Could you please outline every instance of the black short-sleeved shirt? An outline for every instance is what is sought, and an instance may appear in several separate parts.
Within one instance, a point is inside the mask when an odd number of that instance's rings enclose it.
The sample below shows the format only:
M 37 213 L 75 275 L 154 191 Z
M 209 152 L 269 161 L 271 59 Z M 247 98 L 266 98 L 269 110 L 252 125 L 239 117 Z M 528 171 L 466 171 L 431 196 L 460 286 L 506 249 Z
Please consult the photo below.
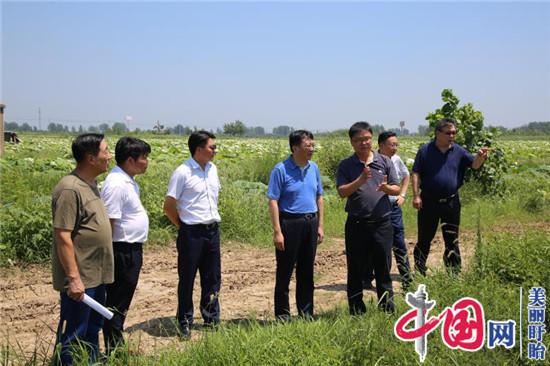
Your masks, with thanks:
M 347 199 L 345 210 L 349 215 L 361 217 L 371 220 L 376 220 L 384 218 L 391 214 L 391 205 L 387 194 L 376 190 L 386 174 L 389 185 L 399 185 L 399 183 L 395 169 L 391 159 L 374 151 L 373 161 L 369 165 L 372 175 L 369 179 L 352 194 Z M 361 174 L 364 168 L 364 163 L 359 160 L 358 156 L 355 154 L 340 162 L 337 171 L 337 187 L 350 183 L 357 179 Z
M 463 185 L 465 172 L 466 168 L 471 167 L 474 159 L 473 155 L 457 144 L 453 143 L 448 151 L 443 153 L 438 149 L 434 140 L 422 146 L 417 153 L 412 170 L 414 173 L 418 173 L 420 177 L 420 187 L 423 192 L 433 197 L 442 198 L 450 196 L 457 193 L 459 188 Z

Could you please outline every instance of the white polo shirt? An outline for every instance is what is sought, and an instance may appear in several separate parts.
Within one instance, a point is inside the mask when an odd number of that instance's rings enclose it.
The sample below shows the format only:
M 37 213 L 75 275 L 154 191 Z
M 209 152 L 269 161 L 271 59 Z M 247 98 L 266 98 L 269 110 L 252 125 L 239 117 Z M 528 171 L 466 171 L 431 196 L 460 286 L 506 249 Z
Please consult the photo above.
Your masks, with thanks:
M 177 202 L 177 209 L 178 215 L 181 221 L 188 225 L 201 224 L 208 224 L 222 221 L 218 212 L 218 196 L 221 185 L 218 176 L 216 167 L 212 162 L 207 163 L 204 171 L 200 166 L 193 158 L 189 158 L 175 170 L 171 177 L 168 187 L 167 196 L 174 198 Z
M 400 186 L 402 184 L 401 183 L 404 178 L 409 176 L 409 172 L 408 169 L 402 160 L 398 155 L 394 154 L 391 158 L 391 160 L 394 165 L 399 183 Z M 390 200 L 392 203 L 396 201 L 397 201 L 398 196 L 388 196 Z
M 113 229 L 113 242 L 143 243 L 147 240 L 149 225 L 149 219 L 147 213 L 140 200 L 140 196 L 139 187 L 135 180 L 131 177 L 118 166 L 115 166 L 107 176 L 104 182 L 101 192 L 101 197 L 107 210 L 108 215 L 110 219 L 115 219 Z

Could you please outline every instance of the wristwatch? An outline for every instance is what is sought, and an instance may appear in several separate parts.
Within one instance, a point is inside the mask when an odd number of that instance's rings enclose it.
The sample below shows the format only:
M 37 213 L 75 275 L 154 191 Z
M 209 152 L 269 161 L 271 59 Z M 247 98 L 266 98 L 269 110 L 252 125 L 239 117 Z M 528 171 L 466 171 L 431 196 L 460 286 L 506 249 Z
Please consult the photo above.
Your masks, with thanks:
M 406 198 L 406 194 L 401 194 L 399 195 L 405 199 Z

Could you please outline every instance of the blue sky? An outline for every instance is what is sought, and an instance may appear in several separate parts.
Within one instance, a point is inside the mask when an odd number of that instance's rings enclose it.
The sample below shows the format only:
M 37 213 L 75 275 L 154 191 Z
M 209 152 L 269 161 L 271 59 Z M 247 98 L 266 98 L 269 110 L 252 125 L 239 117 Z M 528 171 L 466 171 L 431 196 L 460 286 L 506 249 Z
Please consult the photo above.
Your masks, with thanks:
M 126 115 L 133 116 L 133 127 L 151 128 L 156 119 L 167 125 L 180 124 L 205 128 L 221 127 L 224 123 L 238 119 L 250 126 L 262 126 L 268 129 L 283 124 L 314 130 L 344 128 L 361 119 L 395 128 L 402 119 L 413 132 L 428 113 L 441 105 L 440 92 L 445 88 L 452 88 L 463 102 L 470 102 L 485 114 L 485 124 L 515 126 L 532 121 L 550 120 L 550 3 L 497 2 L 320 2 L 239 2 L 102 2 L 98 3 L 66 2 L 2 2 L 2 100 L 6 105 L 6 121 L 23 121 L 37 125 L 39 107 L 43 129 L 51 121 L 75 126 L 122 121 Z

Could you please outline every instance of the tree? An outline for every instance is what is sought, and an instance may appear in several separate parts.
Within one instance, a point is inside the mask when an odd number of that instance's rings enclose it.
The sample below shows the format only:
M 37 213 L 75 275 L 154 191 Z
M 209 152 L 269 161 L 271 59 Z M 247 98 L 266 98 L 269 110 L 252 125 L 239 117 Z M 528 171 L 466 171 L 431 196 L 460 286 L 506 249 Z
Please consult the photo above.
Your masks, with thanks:
M 384 131 L 385 131 L 385 127 L 383 125 L 375 124 L 371 124 L 371 127 L 373 131 L 373 134 L 379 134 Z
M 265 135 L 265 129 L 263 127 L 259 126 L 253 128 L 254 134 L 256 136 L 261 136 Z
M 176 126 L 170 129 L 171 131 L 171 133 L 178 135 L 190 135 L 193 131 L 190 127 L 184 126 L 180 124 L 177 124 Z
M 113 122 L 112 129 L 113 133 L 118 134 L 123 134 L 128 132 L 128 128 L 127 128 L 126 124 L 125 124 L 121 122 L 115 122 L 114 124 Z
M 5 122 L 5 130 L 8 131 L 17 131 L 19 130 L 19 126 L 17 122 Z
M 110 131 L 110 128 L 108 124 L 107 123 L 103 123 L 99 125 L 98 128 L 101 133 L 105 133 Z
M 468 170 L 465 179 L 467 181 L 473 178 L 481 184 L 482 193 L 489 194 L 504 194 L 505 188 L 503 177 L 507 170 L 508 165 L 503 150 L 494 146 L 495 142 L 495 130 L 484 129 L 483 124 L 484 118 L 482 112 L 475 110 L 472 104 L 468 103 L 459 107 L 460 99 L 453 94 L 452 89 L 444 89 L 441 95 L 444 103 L 442 107 L 428 114 L 426 119 L 429 123 L 430 129 L 430 136 L 434 138 L 434 130 L 436 122 L 443 118 L 450 118 L 456 121 L 457 125 L 457 135 L 455 141 L 466 149 L 472 153 L 476 153 L 478 149 L 485 146 L 490 148 L 490 152 L 489 157 L 480 170 Z
M 237 121 L 227 123 L 223 125 L 223 133 L 228 135 L 237 136 L 243 136 L 246 130 L 246 125 L 242 122 L 239 120 L 235 120 Z
M 52 122 L 48 124 L 47 130 L 50 132 L 68 132 L 68 127 L 58 123 L 57 124 Z
M 294 130 L 292 127 L 284 125 L 274 127 L 272 131 L 273 135 L 282 136 L 287 136 L 291 133 L 290 132 Z
M 265 131 L 263 127 L 259 126 L 255 127 L 252 127 L 246 128 L 246 136 L 261 136 L 265 135 Z
M 419 125 L 418 128 L 418 134 L 422 136 L 430 135 L 429 134 L 429 126 L 423 125 Z

